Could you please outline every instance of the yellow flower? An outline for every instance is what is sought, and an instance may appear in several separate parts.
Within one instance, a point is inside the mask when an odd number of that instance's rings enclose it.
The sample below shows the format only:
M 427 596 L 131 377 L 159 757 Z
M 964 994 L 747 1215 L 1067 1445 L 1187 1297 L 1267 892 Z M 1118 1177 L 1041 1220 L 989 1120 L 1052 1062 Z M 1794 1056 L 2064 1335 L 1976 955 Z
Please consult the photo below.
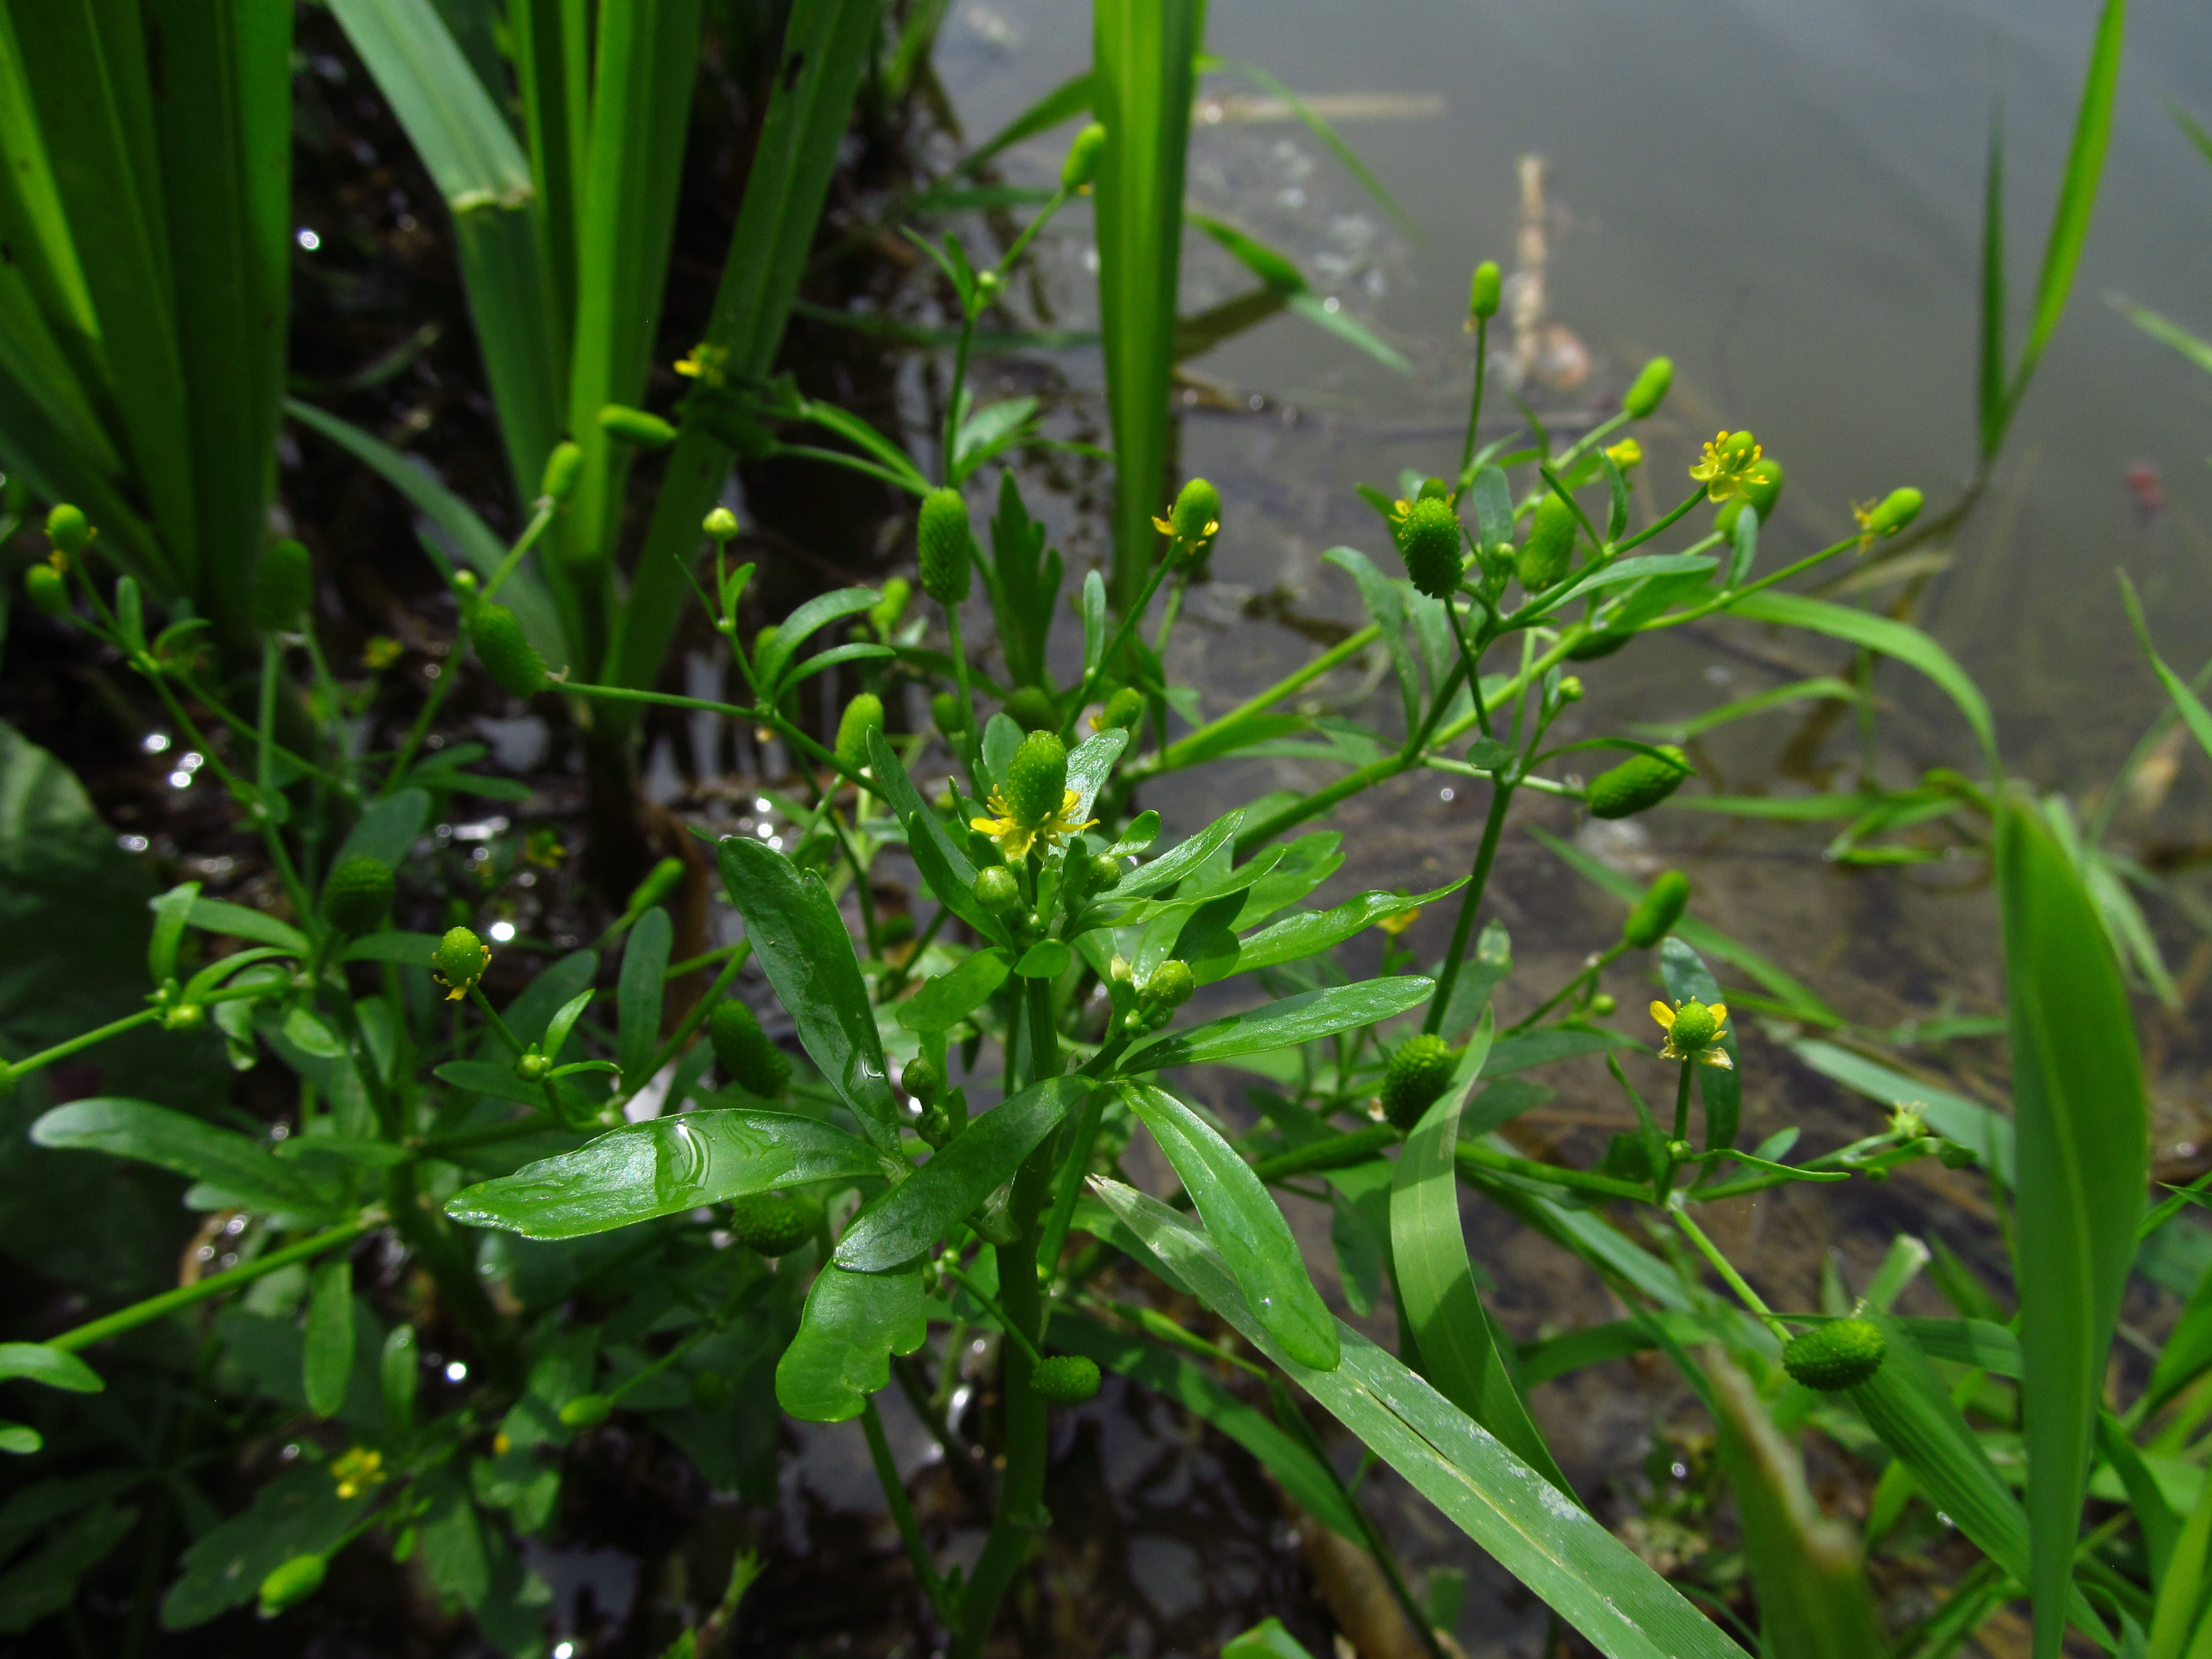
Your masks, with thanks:
M 712 387 L 723 386 L 726 378 L 726 366 L 730 353 L 727 348 L 702 343 L 693 348 L 690 353 L 673 364 L 674 370 L 680 374 L 698 380 L 702 385 Z
M 398 640 L 386 636 L 374 636 L 365 642 L 362 658 L 367 667 L 373 672 L 380 672 L 397 661 L 402 654 L 403 647 Z
M 1763 450 L 1748 431 L 1733 432 L 1723 431 L 1705 445 L 1700 459 L 1688 470 L 1692 479 L 1704 485 L 1708 499 L 1717 504 L 1746 494 L 1745 477 L 1752 465 L 1760 459 Z
M 1008 860 L 1017 862 L 1027 856 L 1034 846 L 1042 852 L 1048 852 L 1062 837 L 1096 824 L 1096 819 L 1076 823 L 1073 816 L 1079 807 L 1080 798 L 1074 789 L 1064 790 L 1060 805 L 1036 823 L 1024 824 L 1015 817 L 1000 788 L 994 787 L 988 804 L 995 816 L 980 816 L 971 818 L 971 829 L 993 837 Z
M 1628 437 L 1609 447 L 1604 452 L 1624 475 L 1632 472 L 1644 459 L 1640 444 L 1634 437 Z
M 1652 1018 L 1669 1036 L 1661 1052 L 1663 1058 L 1686 1061 L 1692 1060 L 1724 1069 L 1734 1069 L 1732 1061 L 1720 1044 L 1729 1035 L 1725 1027 L 1729 1011 L 1724 1004 L 1704 1005 L 1693 1000 L 1673 1006 L 1656 1000 L 1649 1006 Z
M 329 1468 L 337 1484 L 337 1495 L 342 1499 L 352 1499 L 384 1481 L 387 1477 L 381 1469 L 381 1453 L 371 1449 L 354 1447 L 335 1460 Z
M 1418 906 L 1382 917 L 1374 924 L 1394 939 L 1408 929 L 1419 917 L 1421 911 Z

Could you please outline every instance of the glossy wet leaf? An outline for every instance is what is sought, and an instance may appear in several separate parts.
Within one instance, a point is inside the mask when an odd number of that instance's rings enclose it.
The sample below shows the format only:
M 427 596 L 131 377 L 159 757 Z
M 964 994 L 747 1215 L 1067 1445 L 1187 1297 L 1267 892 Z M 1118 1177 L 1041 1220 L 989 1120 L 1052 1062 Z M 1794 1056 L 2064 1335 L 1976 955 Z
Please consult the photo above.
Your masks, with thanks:
M 458 1221 L 549 1239 L 578 1237 L 747 1194 L 823 1179 L 893 1178 L 904 1166 L 843 1129 L 812 1119 L 774 1112 L 735 1109 L 683 1113 L 616 1129 L 570 1152 L 539 1161 L 511 1174 L 466 1188 L 448 1202 L 446 1212 Z
M 1407 975 L 1296 994 L 1243 1014 L 1231 1016 L 1158 1038 L 1124 1058 L 1121 1071 L 1157 1070 L 1181 1065 L 1207 1062 L 1287 1048 L 1398 1015 L 1427 1000 L 1435 982 L 1422 975 Z
M 807 1296 L 799 1330 L 776 1365 L 776 1399 L 792 1416 L 812 1422 L 840 1422 L 860 1414 L 868 1397 L 889 1383 L 890 1356 L 915 1352 L 927 1337 L 927 1326 L 920 1264 L 894 1273 L 855 1273 L 832 1263 L 817 1275 Z
M 1093 1183 L 1105 1202 L 1210 1309 L 1226 1319 L 1503 1566 L 1612 1659 L 1743 1659 L 1741 1649 L 1610 1533 L 1404 1365 L 1349 1328 L 1339 1326 L 1344 1358 L 1336 1370 L 1323 1372 L 1299 1365 L 1256 1319 L 1213 1242 L 1164 1206 L 1117 1182 Z
M 1015 974 L 1028 979 L 1055 980 L 1066 970 L 1073 958 L 1069 946 L 1061 940 L 1047 938 L 1030 946 L 1015 966 Z
M 48 1111 L 32 1125 L 31 1139 L 48 1148 L 95 1151 L 152 1164 L 216 1188 L 259 1211 L 319 1213 L 330 1208 L 329 1202 L 303 1178 L 256 1141 L 173 1110 L 142 1101 L 104 1096 L 76 1101 Z
M 872 729 L 869 734 L 871 775 L 906 831 L 908 848 L 930 890 L 947 908 L 987 939 L 1006 945 L 1009 938 L 1004 923 L 983 908 L 972 892 L 978 870 L 967 854 L 963 837 L 956 837 L 925 802 L 882 732 Z
M 1306 913 L 1269 926 L 1242 940 L 1234 957 L 1209 963 L 1200 975 L 1202 983 L 1240 972 L 1302 960 L 1357 935 L 1380 921 L 1442 899 L 1464 885 L 1465 878 L 1429 893 L 1411 896 L 1379 891 L 1363 893 L 1328 911 Z
M 648 1081 L 646 1072 L 659 1042 L 665 975 L 673 927 L 667 909 L 655 905 L 635 923 L 625 943 L 617 988 L 617 1057 L 624 1090 L 634 1092 Z
M 1117 899 L 1133 899 L 1158 892 L 1191 875 L 1237 833 L 1244 818 L 1243 809 L 1237 809 L 1217 820 L 1194 836 L 1126 875 L 1113 893 Z
M 801 1042 L 837 1096 L 853 1110 L 868 1137 L 886 1152 L 896 1152 L 901 1119 L 888 1079 L 880 1036 L 851 939 L 835 902 L 817 877 L 800 874 L 789 859 L 748 836 L 728 836 L 719 843 L 718 859 L 731 899 L 744 920 L 757 959 L 797 1028 Z
M 755 666 L 765 684 L 775 687 L 783 680 L 799 644 L 829 624 L 868 610 L 878 603 L 881 596 L 872 589 L 853 587 L 821 594 L 802 604 L 780 623 L 775 639 Z
M 1077 794 L 1077 805 L 1070 816 L 1077 823 L 1089 818 L 1098 793 L 1131 738 L 1129 732 L 1118 728 L 1109 728 L 1091 736 L 1075 748 L 1068 757 L 1066 787 Z
M 974 951 L 950 971 L 925 981 L 912 998 L 897 1004 L 897 1024 L 908 1030 L 924 1034 L 948 1030 L 988 1000 L 1010 975 L 1007 953 L 1000 949 Z
M 1261 1322 L 1297 1363 L 1322 1372 L 1335 1368 L 1340 1352 L 1335 1326 L 1307 1273 L 1298 1245 L 1278 1206 L 1249 1164 L 1188 1107 L 1164 1091 L 1145 1085 L 1124 1085 L 1123 1098 L 1146 1127 L 1176 1171 Z
M 840 1265 L 860 1272 L 881 1271 L 915 1260 L 1012 1175 L 1024 1160 L 1096 1086 L 1087 1077 L 1066 1076 L 1043 1079 L 969 1121 L 963 1132 L 936 1152 L 902 1183 L 870 1202 L 849 1222 L 838 1243 L 835 1259 Z
M 304 1394 L 310 1410 L 319 1418 L 330 1418 L 343 1406 L 353 1368 L 356 1336 L 350 1256 L 342 1250 L 317 1265 L 311 1273 L 303 1352 Z

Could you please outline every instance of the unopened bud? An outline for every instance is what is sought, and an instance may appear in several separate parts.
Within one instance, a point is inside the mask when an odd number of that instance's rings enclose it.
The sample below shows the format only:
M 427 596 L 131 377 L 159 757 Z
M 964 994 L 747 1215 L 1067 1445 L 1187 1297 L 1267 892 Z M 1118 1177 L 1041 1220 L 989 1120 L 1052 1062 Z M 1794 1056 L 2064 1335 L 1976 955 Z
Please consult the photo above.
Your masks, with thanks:
M 91 528 L 83 513 L 73 504 L 61 503 L 52 508 L 46 519 L 46 533 L 52 546 L 64 554 L 73 555 L 80 551 L 90 538 Z
M 678 435 L 676 428 L 668 422 L 648 412 L 623 405 L 610 404 L 602 407 L 597 417 L 601 430 L 613 439 L 645 449 L 658 450 L 673 444 Z
M 1072 143 L 1064 161 L 1061 175 L 1061 188 L 1072 194 L 1090 185 L 1097 175 L 1108 140 L 1108 131 L 1103 124 L 1092 121 L 1079 131 Z
M 556 446 L 549 456 L 541 477 L 541 495 L 557 502 L 566 501 L 573 492 L 580 476 L 584 458 L 582 448 L 573 441 L 564 441 Z
M 719 544 L 726 544 L 739 533 L 740 526 L 736 515 L 726 507 L 718 506 L 706 514 L 702 526 L 703 532 Z
M 1499 267 L 1495 261 L 1486 260 L 1478 264 L 1472 274 L 1469 295 L 1469 311 L 1474 318 L 1486 320 L 1495 315 L 1499 307 L 1502 289 L 1502 279 Z
M 1003 919 L 1016 914 L 1024 907 L 1018 880 L 1012 872 L 1000 864 L 982 869 L 975 878 L 973 891 L 977 901 L 988 913 Z
M 1638 375 L 1623 398 L 1623 410 L 1632 418 L 1644 420 L 1654 413 L 1663 401 L 1670 387 L 1674 367 L 1670 359 L 1662 356 L 1651 359 Z
M 1623 941 L 1634 949 L 1650 949 L 1660 943 L 1679 921 L 1686 906 L 1691 889 L 1686 877 L 1678 871 L 1667 871 L 1654 879 L 1623 924 Z

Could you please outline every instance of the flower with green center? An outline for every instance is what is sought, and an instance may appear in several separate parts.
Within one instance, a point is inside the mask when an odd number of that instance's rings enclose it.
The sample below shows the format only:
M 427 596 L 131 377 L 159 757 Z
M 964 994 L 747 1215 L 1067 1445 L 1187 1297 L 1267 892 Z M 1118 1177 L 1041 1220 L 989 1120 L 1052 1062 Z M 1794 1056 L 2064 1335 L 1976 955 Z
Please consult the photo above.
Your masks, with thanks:
M 388 1478 L 383 1470 L 381 1453 L 374 1449 L 355 1446 L 333 1461 L 328 1469 L 336 1484 L 337 1498 L 348 1501 L 382 1483 Z
M 457 926 L 444 935 L 434 953 L 432 967 L 434 979 L 448 988 L 447 1000 L 460 1000 L 479 982 L 492 957 L 490 951 L 470 928 Z
M 1090 827 L 1097 820 L 1075 821 L 1081 797 L 1066 785 L 1066 751 L 1056 735 L 1049 731 L 1032 732 L 1015 751 L 1002 784 L 993 788 L 988 803 L 993 816 L 972 817 L 970 828 L 994 840 L 1005 858 L 1018 861 L 1034 849 L 1047 853 L 1066 836 Z
M 1642 464 L 1644 458 L 1641 445 L 1634 437 L 1627 437 L 1607 447 L 1603 452 L 1622 474 L 1627 475 Z
M 1649 1006 L 1652 1017 L 1668 1035 L 1662 1051 L 1662 1058 L 1695 1062 L 1723 1069 L 1733 1069 L 1733 1063 L 1721 1045 L 1729 1034 L 1725 1027 L 1729 1011 L 1724 1004 L 1705 1005 L 1692 999 L 1673 1006 L 1656 1000 Z
M 703 386 L 716 387 L 726 383 L 731 351 L 727 346 L 701 342 L 684 358 L 672 365 L 678 374 L 698 380 Z
M 1750 431 L 1721 432 L 1705 445 L 1700 459 L 1688 471 L 1692 480 L 1704 485 L 1708 500 L 1718 504 L 1748 494 L 1746 479 L 1764 453 Z
M 1861 1316 L 1832 1321 L 1793 1337 L 1783 1350 L 1783 1365 L 1792 1379 L 1807 1387 L 1825 1392 L 1845 1391 L 1867 1382 L 1878 1372 L 1886 1356 L 1886 1339 L 1880 1327 Z
M 1449 1085 L 1458 1058 L 1443 1038 L 1425 1033 L 1408 1039 L 1390 1059 L 1380 1095 L 1385 1117 L 1400 1130 L 1409 1132 Z

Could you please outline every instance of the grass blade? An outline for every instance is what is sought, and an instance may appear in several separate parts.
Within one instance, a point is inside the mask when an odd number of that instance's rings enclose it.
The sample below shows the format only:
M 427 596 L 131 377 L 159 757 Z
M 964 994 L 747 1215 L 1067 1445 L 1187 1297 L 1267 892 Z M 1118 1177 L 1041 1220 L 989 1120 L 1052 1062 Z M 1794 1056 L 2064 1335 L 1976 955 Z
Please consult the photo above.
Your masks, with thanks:
M 2003 137 L 2001 105 L 1993 113 L 1985 176 L 1978 373 L 1978 409 L 1982 460 L 1986 465 L 2002 447 L 2009 414 L 2007 393 L 2006 327 L 2006 261 L 2002 198 L 2003 179 Z
M 516 0 L 508 11 L 514 38 L 514 62 L 530 167 L 543 234 L 555 336 L 563 347 L 562 375 L 565 380 L 565 345 L 573 335 L 575 309 L 577 202 L 587 163 L 589 120 L 590 15 L 588 0 Z
M 2033 808 L 2014 800 L 2002 811 L 1996 853 L 2012 1045 L 2019 1164 L 2017 1239 L 2032 1547 L 2031 1576 L 2038 1659 L 2057 1656 L 2101 1384 L 2147 1184 L 2148 1110 L 2129 1000 L 2103 926 L 2070 861 Z
M 2178 352 L 2201 368 L 2212 373 L 2212 344 L 2158 313 L 2133 301 L 2115 301 L 2121 313 L 2146 333 Z
M 1014 118 L 963 160 L 957 172 L 972 176 L 994 158 L 1020 142 L 1091 112 L 1094 100 L 1094 74 L 1087 71 L 1062 82 Z
M 1240 76 L 1281 101 L 1338 160 L 1370 196 L 1416 241 L 1426 240 L 1419 223 L 1407 214 L 1349 143 L 1322 116 L 1276 77 L 1257 64 L 1241 61 L 1201 60 L 1201 67 L 1218 67 Z
M 1168 444 L 1170 379 L 1174 355 L 1185 161 L 1200 13 L 1195 0 L 1096 0 L 1093 91 L 1096 114 L 1109 135 L 1094 189 L 1101 317 L 1115 465 L 1112 586 L 1119 607 L 1133 604 L 1146 579 L 1157 539 L 1152 520 L 1162 505 Z
M 1401 374 L 1410 374 L 1412 366 L 1407 360 L 1350 316 L 1333 309 L 1315 292 L 1303 274 L 1290 259 L 1227 222 L 1207 215 L 1188 211 L 1187 220 L 1213 240 L 1263 283 L 1267 290 L 1293 313 L 1353 345 L 1378 362 Z M 1231 331 L 1216 332 L 1214 341 L 1228 337 Z

